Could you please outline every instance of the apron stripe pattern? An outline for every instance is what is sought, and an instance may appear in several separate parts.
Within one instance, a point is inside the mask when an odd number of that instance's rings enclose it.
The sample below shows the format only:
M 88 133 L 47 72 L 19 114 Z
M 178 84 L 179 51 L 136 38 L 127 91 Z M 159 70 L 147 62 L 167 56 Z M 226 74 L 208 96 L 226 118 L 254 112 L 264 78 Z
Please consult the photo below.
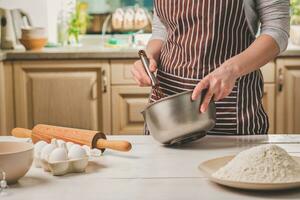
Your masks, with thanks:
M 193 89 L 205 76 L 217 68 L 224 62 L 231 57 L 240 53 L 252 43 L 254 39 L 248 27 L 243 7 L 243 0 L 155 0 L 154 5 L 157 15 L 166 26 L 168 33 L 167 39 L 162 49 L 161 54 L 159 67 L 157 75 L 162 91 L 167 95 L 171 95 Z M 261 71 L 257 70 L 238 79 L 230 95 L 216 103 L 217 112 L 216 115 L 216 126 L 208 133 L 213 134 L 265 134 L 268 130 L 268 118 L 262 106 L 263 82 Z M 156 101 L 157 97 L 153 93 L 150 97 L 151 102 Z

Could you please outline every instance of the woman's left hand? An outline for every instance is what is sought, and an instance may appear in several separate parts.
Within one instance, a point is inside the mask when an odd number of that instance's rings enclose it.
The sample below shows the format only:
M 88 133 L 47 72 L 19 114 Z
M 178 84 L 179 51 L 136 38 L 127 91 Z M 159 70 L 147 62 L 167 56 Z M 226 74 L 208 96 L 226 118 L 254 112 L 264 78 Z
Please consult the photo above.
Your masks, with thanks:
M 230 64 L 226 62 L 222 64 L 222 65 L 206 76 L 200 81 L 194 89 L 193 92 L 192 96 L 192 100 L 195 100 L 204 89 L 208 89 L 208 90 L 200 107 L 200 112 L 204 112 L 206 111 L 211 100 L 213 98 L 214 102 L 224 98 L 230 94 L 235 84 L 236 80 L 238 76 L 234 69 L 236 69 L 235 67 Z

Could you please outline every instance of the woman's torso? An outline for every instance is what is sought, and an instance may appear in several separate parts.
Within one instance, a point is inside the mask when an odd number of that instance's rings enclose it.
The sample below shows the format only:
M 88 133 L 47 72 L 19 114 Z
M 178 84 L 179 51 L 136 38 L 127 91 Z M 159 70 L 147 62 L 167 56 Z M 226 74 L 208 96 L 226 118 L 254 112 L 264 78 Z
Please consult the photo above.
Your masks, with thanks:
M 160 63 L 158 73 L 158 77 L 162 90 L 168 95 L 175 94 L 187 90 L 192 90 L 199 81 L 208 74 L 217 68 L 225 61 L 231 57 L 236 55 L 244 50 L 253 42 L 254 38 L 247 24 L 247 20 L 245 16 L 243 0 L 216 0 L 212 1 L 202 0 L 197 1 L 187 0 L 176 0 L 172 1 L 164 0 L 155 0 L 155 10 L 160 19 L 164 21 L 167 27 L 168 35 L 166 42 L 161 51 Z M 268 128 L 268 119 L 262 107 L 261 102 L 263 87 L 262 77 L 259 70 L 238 79 L 230 95 L 220 101 L 216 102 L 217 110 L 217 122 L 215 127 L 210 133 L 227 134 L 253 134 L 266 133 Z M 151 101 L 158 99 L 152 94 Z

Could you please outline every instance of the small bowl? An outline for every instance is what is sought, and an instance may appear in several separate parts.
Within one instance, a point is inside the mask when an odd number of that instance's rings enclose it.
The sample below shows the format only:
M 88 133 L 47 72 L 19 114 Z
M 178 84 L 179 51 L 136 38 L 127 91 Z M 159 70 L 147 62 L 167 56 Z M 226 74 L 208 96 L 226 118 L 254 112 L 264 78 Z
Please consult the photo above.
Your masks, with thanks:
M 6 175 L 6 179 L 8 183 L 9 184 L 13 184 L 15 183 L 22 177 L 27 173 L 31 166 L 33 161 L 33 145 L 29 143 L 23 142 L 0 142 L 0 172 L 4 171 Z M 1 175 L 0 179 L 2 179 Z
M 47 38 L 46 32 L 45 28 L 41 27 L 31 27 L 27 28 L 22 28 L 21 31 L 21 38 L 24 39 L 36 39 Z
M 21 38 L 20 40 L 21 44 L 25 47 L 26 50 L 38 50 L 42 49 L 45 45 L 47 41 L 47 38 L 33 39 L 25 39 Z

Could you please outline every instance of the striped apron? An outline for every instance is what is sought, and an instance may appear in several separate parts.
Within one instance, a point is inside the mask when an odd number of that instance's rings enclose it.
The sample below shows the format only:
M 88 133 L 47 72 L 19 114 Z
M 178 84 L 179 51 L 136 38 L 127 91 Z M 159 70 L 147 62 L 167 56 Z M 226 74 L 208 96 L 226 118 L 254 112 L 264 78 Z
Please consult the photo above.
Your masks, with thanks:
M 167 95 L 171 95 L 188 90 L 193 90 L 199 81 L 208 74 L 220 66 L 223 62 L 245 50 L 255 39 L 251 33 L 247 24 L 243 6 L 243 0 L 154 0 L 154 6 L 157 14 L 161 21 L 165 24 L 168 34 L 167 39 L 161 51 L 160 61 L 157 75 L 162 91 Z M 269 126 L 268 118 L 262 106 L 263 86 L 263 79 L 260 69 L 239 78 L 229 96 L 216 102 L 216 125 L 208 134 L 238 134 L 242 135 L 251 134 L 266 134 Z M 152 102 L 157 100 L 156 96 L 152 93 L 149 100 Z

